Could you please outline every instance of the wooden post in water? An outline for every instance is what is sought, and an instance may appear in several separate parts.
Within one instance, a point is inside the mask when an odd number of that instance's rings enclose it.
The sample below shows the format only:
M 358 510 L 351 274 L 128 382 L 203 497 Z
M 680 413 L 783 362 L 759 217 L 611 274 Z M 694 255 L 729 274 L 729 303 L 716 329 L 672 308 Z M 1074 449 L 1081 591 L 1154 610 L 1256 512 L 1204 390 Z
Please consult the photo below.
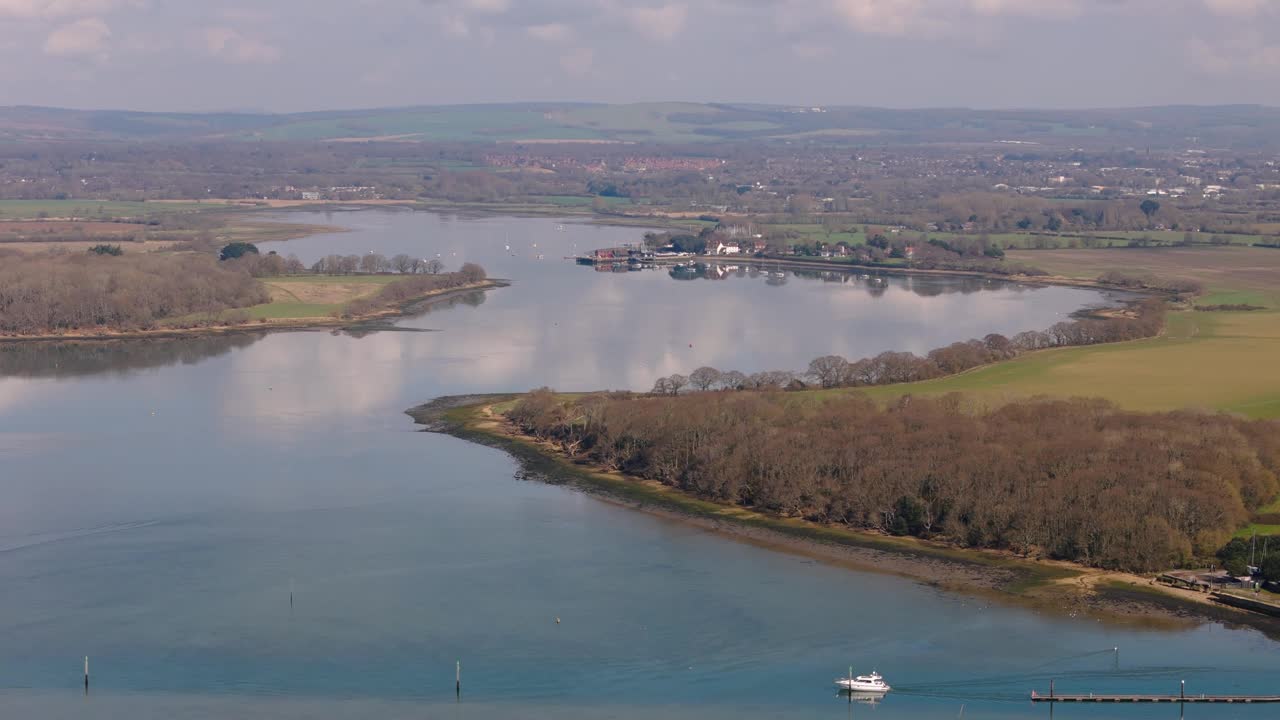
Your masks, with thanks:
M 1051 699 L 1054 698 L 1054 684 L 1055 680 L 1051 679 L 1050 684 L 1050 692 L 1049 696 Z
M 85 655 L 84 662 L 84 687 L 85 693 L 87 696 L 89 689 L 89 657 Z
M 291 611 L 294 606 L 294 580 L 292 577 L 290 580 L 290 588 L 289 595 L 290 605 Z
M 456 696 L 460 701 L 460 690 L 461 684 L 460 680 L 461 676 L 461 664 L 459 659 L 456 664 L 456 681 L 455 690 Z
M 1180 682 L 1180 700 L 1185 700 L 1185 679 Z

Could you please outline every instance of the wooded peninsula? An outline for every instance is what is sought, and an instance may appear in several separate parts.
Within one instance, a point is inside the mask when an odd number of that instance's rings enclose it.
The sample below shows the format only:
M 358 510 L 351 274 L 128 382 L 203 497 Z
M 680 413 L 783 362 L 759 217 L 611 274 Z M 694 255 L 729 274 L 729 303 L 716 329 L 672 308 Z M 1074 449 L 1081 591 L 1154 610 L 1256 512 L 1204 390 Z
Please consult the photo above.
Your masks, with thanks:
M 379 266 L 359 275 L 358 256 L 348 271 L 341 263 L 308 271 L 273 254 L 261 257 L 251 244 L 235 243 L 224 248 L 222 257 L 190 252 L 127 253 L 117 246 L 101 245 L 86 253 L 8 254 L 0 265 L 0 335 L 28 338 L 102 335 L 111 336 L 221 330 L 244 327 L 256 320 L 259 327 L 295 327 L 357 321 L 394 312 L 405 304 L 448 291 L 492 286 L 483 267 L 469 262 L 454 272 L 442 272 L 442 265 L 431 268 L 410 263 L 397 273 Z M 361 279 L 361 292 L 322 313 L 303 307 L 299 317 L 287 317 L 273 311 L 275 296 L 263 279 L 300 281 L 345 288 L 353 279 Z
M 964 547 L 1005 549 L 1116 570 L 1149 571 L 1212 555 L 1254 511 L 1280 493 L 1280 428 L 1274 423 L 1192 412 L 1145 414 L 1125 412 L 1102 400 L 1026 400 L 987 409 L 956 395 L 937 399 L 905 398 L 886 407 L 857 395 L 818 399 L 777 392 L 701 393 L 672 397 L 646 397 L 623 393 L 590 395 L 568 399 L 543 389 L 524 396 L 506 414 L 523 434 L 551 442 L 569 456 L 722 503 L 861 530 L 946 540 Z

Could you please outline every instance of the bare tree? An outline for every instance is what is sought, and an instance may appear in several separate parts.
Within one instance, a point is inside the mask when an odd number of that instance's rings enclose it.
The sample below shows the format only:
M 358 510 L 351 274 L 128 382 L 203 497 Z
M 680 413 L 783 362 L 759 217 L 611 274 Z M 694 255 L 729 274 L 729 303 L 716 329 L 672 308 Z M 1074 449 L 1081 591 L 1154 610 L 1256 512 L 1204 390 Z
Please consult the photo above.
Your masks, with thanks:
M 846 373 L 849 365 L 848 361 L 842 357 L 834 355 L 830 355 L 817 358 L 810 363 L 808 372 L 825 388 L 837 387 Z
M 722 374 L 719 370 L 711 367 L 705 366 L 693 371 L 689 377 L 689 382 L 694 388 L 700 391 L 707 391 L 717 384 L 721 380 Z
M 414 268 L 414 259 L 408 255 L 402 253 L 394 256 L 391 260 L 391 266 L 397 273 L 406 274 L 411 272 Z
M 720 386 L 729 390 L 740 390 L 745 389 L 747 382 L 747 376 L 741 372 L 734 370 L 723 372 L 719 381 Z
M 689 384 L 689 378 L 679 374 L 674 374 L 668 377 L 668 386 L 672 395 L 677 395 L 685 387 Z

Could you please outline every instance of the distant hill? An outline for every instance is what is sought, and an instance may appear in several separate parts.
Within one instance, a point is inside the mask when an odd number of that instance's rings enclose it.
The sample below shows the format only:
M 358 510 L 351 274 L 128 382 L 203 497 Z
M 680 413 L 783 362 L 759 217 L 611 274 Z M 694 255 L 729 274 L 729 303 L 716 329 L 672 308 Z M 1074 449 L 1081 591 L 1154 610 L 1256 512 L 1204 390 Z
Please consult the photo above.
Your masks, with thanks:
M 1105 110 L 997 110 L 941 109 L 900 110 L 862 107 L 800 107 L 736 104 L 650 103 L 620 105 L 555 103 L 443 106 L 277 114 L 233 113 L 164 113 L 72 110 L 36 107 L 0 107 L 0 140 L 211 140 L 463 142 L 552 142 L 575 141 L 683 144 L 745 140 L 845 144 L 1004 142 L 1066 146 L 1151 146 L 1272 147 L 1280 143 L 1280 109 L 1260 106 L 1179 106 Z

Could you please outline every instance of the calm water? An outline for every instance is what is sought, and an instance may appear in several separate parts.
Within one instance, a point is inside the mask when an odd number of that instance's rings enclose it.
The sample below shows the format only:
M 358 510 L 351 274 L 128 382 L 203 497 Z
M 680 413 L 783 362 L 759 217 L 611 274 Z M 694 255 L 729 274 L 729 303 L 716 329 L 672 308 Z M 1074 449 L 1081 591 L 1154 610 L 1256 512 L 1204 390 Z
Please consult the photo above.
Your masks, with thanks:
M 675 281 L 664 272 L 597 273 L 560 259 L 579 250 L 634 240 L 638 231 L 522 219 L 463 220 L 399 211 L 291 217 L 350 226 L 353 232 L 290 242 L 278 248 L 309 261 L 330 252 L 437 253 L 451 266 L 472 259 L 515 284 L 403 321 L 402 326 L 436 332 L 380 332 L 363 337 L 317 332 L 69 348 L 26 346 L 0 350 L 0 705 L 6 717 L 185 718 L 421 717 L 956 718 L 1047 718 L 1024 697 L 1056 676 L 1059 690 L 1174 692 L 1181 679 L 1195 692 L 1276 692 L 1280 653 L 1261 633 L 1210 624 L 1158 630 L 1105 625 L 1093 619 L 995 606 L 895 578 L 835 569 L 603 503 L 568 489 L 518 481 L 514 462 L 500 452 L 416 431 L 402 410 L 439 394 L 551 386 L 647 388 L 656 376 L 711 365 L 745 371 L 802 368 L 816 355 L 834 351 L 854 358 L 888 349 L 920 350 L 985 333 L 1042 328 L 1101 297 L 1089 291 L 933 281 L 841 282 L 795 276 L 768 278 L 730 271 L 724 280 Z M 877 707 L 845 704 L 829 686 L 852 663 L 860 673 L 878 667 L 899 690 Z M 1178 708 L 1057 708 L 1059 718 L 1174 718 Z M 1271 718 L 1275 707 L 1188 707 L 1188 718 Z M 87 700 L 80 691 L 82 656 L 93 657 L 93 692 Z M 454 661 L 463 660 L 464 700 L 454 702 Z

